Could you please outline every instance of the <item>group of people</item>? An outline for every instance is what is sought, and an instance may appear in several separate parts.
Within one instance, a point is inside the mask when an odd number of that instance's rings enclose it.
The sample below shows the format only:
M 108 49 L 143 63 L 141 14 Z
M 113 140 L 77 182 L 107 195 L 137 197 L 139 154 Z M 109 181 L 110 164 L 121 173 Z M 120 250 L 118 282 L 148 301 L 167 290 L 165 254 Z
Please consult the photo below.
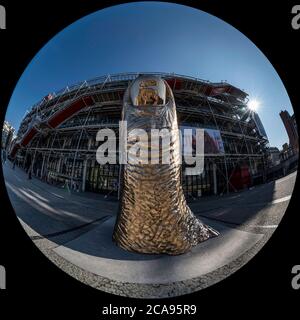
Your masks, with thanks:
M 26 158 L 25 165 L 25 170 L 28 175 L 28 179 L 32 179 L 32 161 L 31 156 L 29 153 Z M 6 163 L 7 159 L 7 152 L 6 150 L 2 148 L 1 151 L 1 156 L 2 164 L 4 165 Z M 17 159 L 15 157 L 12 161 L 12 169 L 15 169 L 15 167 Z

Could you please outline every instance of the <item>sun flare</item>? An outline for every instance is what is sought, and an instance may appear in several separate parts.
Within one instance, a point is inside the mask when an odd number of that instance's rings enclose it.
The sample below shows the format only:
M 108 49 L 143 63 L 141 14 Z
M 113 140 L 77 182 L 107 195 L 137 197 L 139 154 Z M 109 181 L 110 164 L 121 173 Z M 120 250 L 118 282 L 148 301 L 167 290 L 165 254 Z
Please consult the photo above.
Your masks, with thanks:
M 259 108 L 261 104 L 260 101 L 259 101 L 256 99 L 251 99 L 250 101 L 249 99 L 248 105 L 249 109 L 253 111 L 257 111 Z

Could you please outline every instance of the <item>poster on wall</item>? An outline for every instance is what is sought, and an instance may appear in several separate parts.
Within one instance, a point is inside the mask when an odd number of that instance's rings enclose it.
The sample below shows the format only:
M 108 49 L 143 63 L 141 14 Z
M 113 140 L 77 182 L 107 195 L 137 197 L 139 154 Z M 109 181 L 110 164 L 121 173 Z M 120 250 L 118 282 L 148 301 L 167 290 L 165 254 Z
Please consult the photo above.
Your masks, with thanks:
M 188 126 L 179 126 L 182 134 L 182 149 L 184 153 L 189 152 L 190 149 L 195 155 L 196 147 L 196 129 L 204 130 L 204 141 L 204 155 L 222 155 L 225 153 L 224 146 L 220 131 L 215 129 L 201 128 L 192 127 Z

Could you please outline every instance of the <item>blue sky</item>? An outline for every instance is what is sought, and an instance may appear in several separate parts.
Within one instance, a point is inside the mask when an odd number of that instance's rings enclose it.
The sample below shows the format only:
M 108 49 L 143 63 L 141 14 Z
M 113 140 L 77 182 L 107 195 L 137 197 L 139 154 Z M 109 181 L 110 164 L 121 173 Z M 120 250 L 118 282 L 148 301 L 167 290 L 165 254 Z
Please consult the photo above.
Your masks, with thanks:
M 110 73 L 136 72 L 170 72 L 197 77 L 214 82 L 224 80 L 246 91 L 251 98 L 257 99 L 262 103 L 258 111 L 267 133 L 271 145 L 280 147 L 289 140 L 279 115 L 280 110 L 285 109 L 293 113 L 292 107 L 285 88 L 276 72 L 266 57 L 252 42 L 236 29 L 223 21 L 202 11 L 177 4 L 154 2 L 136 2 L 112 7 L 96 12 L 77 21 L 58 34 L 41 49 L 28 66 L 21 77 L 14 91 L 5 118 L 17 129 L 27 109 L 47 94 L 77 82 Z

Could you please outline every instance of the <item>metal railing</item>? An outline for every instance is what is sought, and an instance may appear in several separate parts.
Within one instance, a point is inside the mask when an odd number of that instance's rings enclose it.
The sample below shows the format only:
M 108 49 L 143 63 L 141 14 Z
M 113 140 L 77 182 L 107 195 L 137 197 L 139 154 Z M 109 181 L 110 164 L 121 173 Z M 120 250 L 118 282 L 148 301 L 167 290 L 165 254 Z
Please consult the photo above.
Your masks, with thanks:
M 213 82 L 199 78 L 190 76 L 182 75 L 174 73 L 154 72 L 131 72 L 127 73 L 122 73 L 110 75 L 110 74 L 79 82 L 70 86 L 67 86 L 57 91 L 51 93 L 54 98 L 56 98 L 66 93 L 71 93 L 81 88 L 86 81 L 87 86 L 92 87 L 90 86 L 95 86 L 103 84 L 107 80 L 108 76 L 111 80 L 107 82 L 126 81 L 131 81 L 138 77 L 139 75 L 143 74 L 150 75 L 159 76 L 163 78 L 179 78 L 185 80 L 191 80 L 197 82 L 201 82 L 207 84 L 213 84 Z M 44 103 L 45 97 L 38 102 L 32 106 L 30 111 Z M 227 84 L 229 83 L 223 82 Z
M 204 84 L 210 84 L 212 85 L 215 84 L 207 80 L 200 79 L 200 78 L 173 73 L 157 72 L 128 72 L 130 73 L 109 74 L 91 79 L 82 81 L 66 87 L 57 91 L 51 93 L 53 98 L 48 100 L 45 97 L 31 107 L 30 111 L 26 114 L 22 121 L 18 134 L 23 135 L 31 126 L 26 122 L 30 121 L 30 117 L 34 116 L 35 112 L 38 112 L 38 110 L 45 110 L 46 118 L 51 117 L 52 113 L 47 115 L 48 106 L 53 106 L 52 111 L 57 108 L 57 106 L 65 95 L 69 95 L 70 97 L 68 101 L 73 99 L 81 95 L 81 91 L 84 89 L 85 92 L 89 91 L 100 86 L 100 89 L 103 90 L 105 85 L 121 82 L 132 81 L 136 78 L 141 74 L 158 76 L 166 79 L 170 78 L 196 82 Z M 223 105 L 227 105 L 229 104 L 220 99 L 216 99 L 215 97 L 209 97 L 211 101 L 214 101 Z M 221 82 L 227 85 L 229 84 L 226 82 Z M 66 101 L 63 101 L 62 104 L 66 103 Z M 24 124 L 25 128 L 21 128 Z

